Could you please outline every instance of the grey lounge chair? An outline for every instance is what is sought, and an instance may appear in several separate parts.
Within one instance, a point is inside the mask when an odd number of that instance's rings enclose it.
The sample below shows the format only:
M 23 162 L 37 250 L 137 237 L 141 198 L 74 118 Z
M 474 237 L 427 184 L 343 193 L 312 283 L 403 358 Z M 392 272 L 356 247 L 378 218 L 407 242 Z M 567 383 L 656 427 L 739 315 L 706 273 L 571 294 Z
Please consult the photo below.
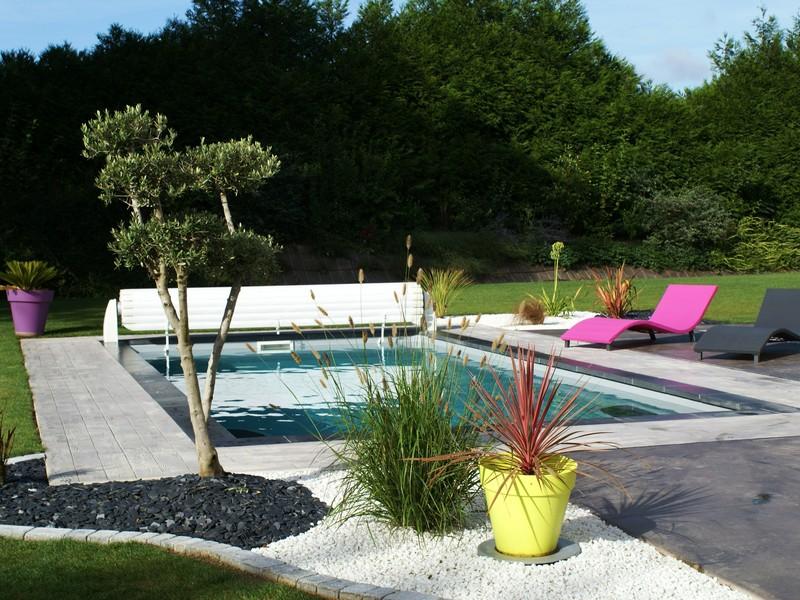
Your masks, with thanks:
M 752 326 L 718 325 L 710 328 L 694 346 L 694 351 L 699 353 L 702 361 L 704 352 L 712 351 L 733 353 L 752 354 L 754 364 L 758 363 L 760 355 L 767 343 L 775 336 L 787 340 L 800 341 L 800 289 L 767 289 L 756 322 Z

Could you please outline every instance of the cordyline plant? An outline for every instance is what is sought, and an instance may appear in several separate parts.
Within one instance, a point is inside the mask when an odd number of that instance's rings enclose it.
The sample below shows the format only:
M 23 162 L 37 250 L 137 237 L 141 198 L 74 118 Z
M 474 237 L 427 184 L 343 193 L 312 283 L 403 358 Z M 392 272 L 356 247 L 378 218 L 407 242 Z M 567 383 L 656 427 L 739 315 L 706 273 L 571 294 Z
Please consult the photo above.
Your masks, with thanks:
M 277 171 L 280 164 L 271 151 L 250 138 L 221 143 L 205 144 L 179 152 L 172 148 L 177 134 L 167 127 L 166 116 L 150 114 L 139 105 L 111 113 L 98 111 L 96 118 L 82 126 L 85 158 L 103 157 L 104 164 L 96 180 L 101 199 L 107 203 L 120 201 L 129 209 L 129 219 L 113 230 L 110 248 L 116 256 L 117 266 L 131 269 L 144 268 L 155 284 L 169 324 L 176 334 L 198 460 L 198 472 L 202 477 L 225 474 L 209 434 L 208 426 L 219 359 L 231 325 L 242 282 L 267 283 L 277 270 L 276 254 L 281 248 L 268 236 L 262 236 L 235 224 L 229 203 L 230 197 L 255 190 Z M 231 286 L 228 299 L 213 345 L 205 381 L 205 388 L 201 394 L 189 333 L 188 292 L 190 277 L 200 274 L 209 282 Z M 194 210 L 184 201 L 185 192 L 192 190 L 219 200 L 221 215 Z M 176 297 L 170 294 L 170 284 L 177 286 Z
M 624 263 L 616 269 L 606 268 L 604 277 L 592 270 L 592 275 L 595 281 L 595 293 L 604 310 L 605 314 L 613 318 L 623 318 L 631 310 L 638 295 L 638 291 L 633 282 L 633 278 L 625 278 L 625 267 Z
M 563 398 L 559 394 L 561 382 L 554 378 L 556 356 L 550 355 L 540 382 L 535 381 L 535 351 L 530 349 L 509 350 L 512 369 L 512 381 L 505 387 L 496 370 L 490 367 L 494 384 L 490 390 L 474 376 L 471 383 L 477 394 L 465 402 L 469 422 L 488 437 L 487 445 L 467 451 L 431 457 L 424 460 L 450 462 L 493 460 L 507 472 L 504 486 L 517 475 L 558 476 L 550 459 L 567 452 L 583 450 L 600 445 L 609 446 L 602 442 L 586 439 L 597 434 L 574 429 L 575 422 L 591 404 L 580 402 L 583 387 Z

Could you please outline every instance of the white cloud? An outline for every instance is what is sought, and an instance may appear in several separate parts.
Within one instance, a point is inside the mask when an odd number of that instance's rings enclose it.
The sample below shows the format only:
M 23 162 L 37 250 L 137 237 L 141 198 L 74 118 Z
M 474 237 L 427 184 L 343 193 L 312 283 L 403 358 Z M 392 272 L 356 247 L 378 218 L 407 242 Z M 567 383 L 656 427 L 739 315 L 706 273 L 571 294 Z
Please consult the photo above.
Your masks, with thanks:
M 710 76 L 709 60 L 703 52 L 684 48 L 668 48 L 661 51 L 656 57 L 648 71 L 652 72 L 654 77 L 662 81 L 678 82 L 693 81 L 698 83 Z

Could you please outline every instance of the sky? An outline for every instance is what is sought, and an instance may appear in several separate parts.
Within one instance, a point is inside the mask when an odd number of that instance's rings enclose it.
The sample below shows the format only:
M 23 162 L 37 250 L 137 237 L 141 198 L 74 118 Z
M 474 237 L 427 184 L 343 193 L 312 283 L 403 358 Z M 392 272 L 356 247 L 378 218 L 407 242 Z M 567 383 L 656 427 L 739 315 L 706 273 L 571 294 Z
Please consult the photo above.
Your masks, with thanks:
M 789 27 L 800 10 L 800 0 L 583 0 L 591 25 L 597 36 L 603 39 L 610 51 L 628 60 L 641 75 L 657 84 L 664 83 L 677 90 L 698 85 L 711 76 L 708 52 L 725 32 L 739 38 L 759 13 L 759 6 L 765 6 L 769 14 L 775 14 L 784 27 Z M 171 17 L 182 17 L 190 4 L 190 0 L 0 0 L 0 50 L 26 48 L 37 53 L 52 43 L 68 42 L 75 48 L 82 49 L 95 45 L 97 33 L 104 32 L 115 22 L 144 33 L 156 31 Z M 354 15 L 360 0 L 350 0 Z

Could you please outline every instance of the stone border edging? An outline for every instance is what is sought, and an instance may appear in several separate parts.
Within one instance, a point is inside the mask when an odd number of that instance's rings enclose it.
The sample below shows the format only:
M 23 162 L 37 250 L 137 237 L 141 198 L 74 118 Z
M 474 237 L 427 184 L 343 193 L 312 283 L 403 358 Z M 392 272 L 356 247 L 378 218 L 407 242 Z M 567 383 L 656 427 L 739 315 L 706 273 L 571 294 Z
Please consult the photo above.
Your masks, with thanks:
M 46 455 L 43 451 L 42 453 L 36 453 L 24 455 L 9 458 L 5 461 L 7 465 L 15 464 L 29 460 L 42 459 L 46 459 Z
M 134 542 L 165 548 L 177 554 L 215 560 L 234 569 L 331 600 L 437 600 L 437 597 L 418 592 L 401 590 L 350 581 L 319 574 L 235 546 L 198 538 L 162 533 L 103 530 L 24 526 L 0 524 L 0 537 L 30 541 L 49 541 L 67 539 L 102 544 Z

